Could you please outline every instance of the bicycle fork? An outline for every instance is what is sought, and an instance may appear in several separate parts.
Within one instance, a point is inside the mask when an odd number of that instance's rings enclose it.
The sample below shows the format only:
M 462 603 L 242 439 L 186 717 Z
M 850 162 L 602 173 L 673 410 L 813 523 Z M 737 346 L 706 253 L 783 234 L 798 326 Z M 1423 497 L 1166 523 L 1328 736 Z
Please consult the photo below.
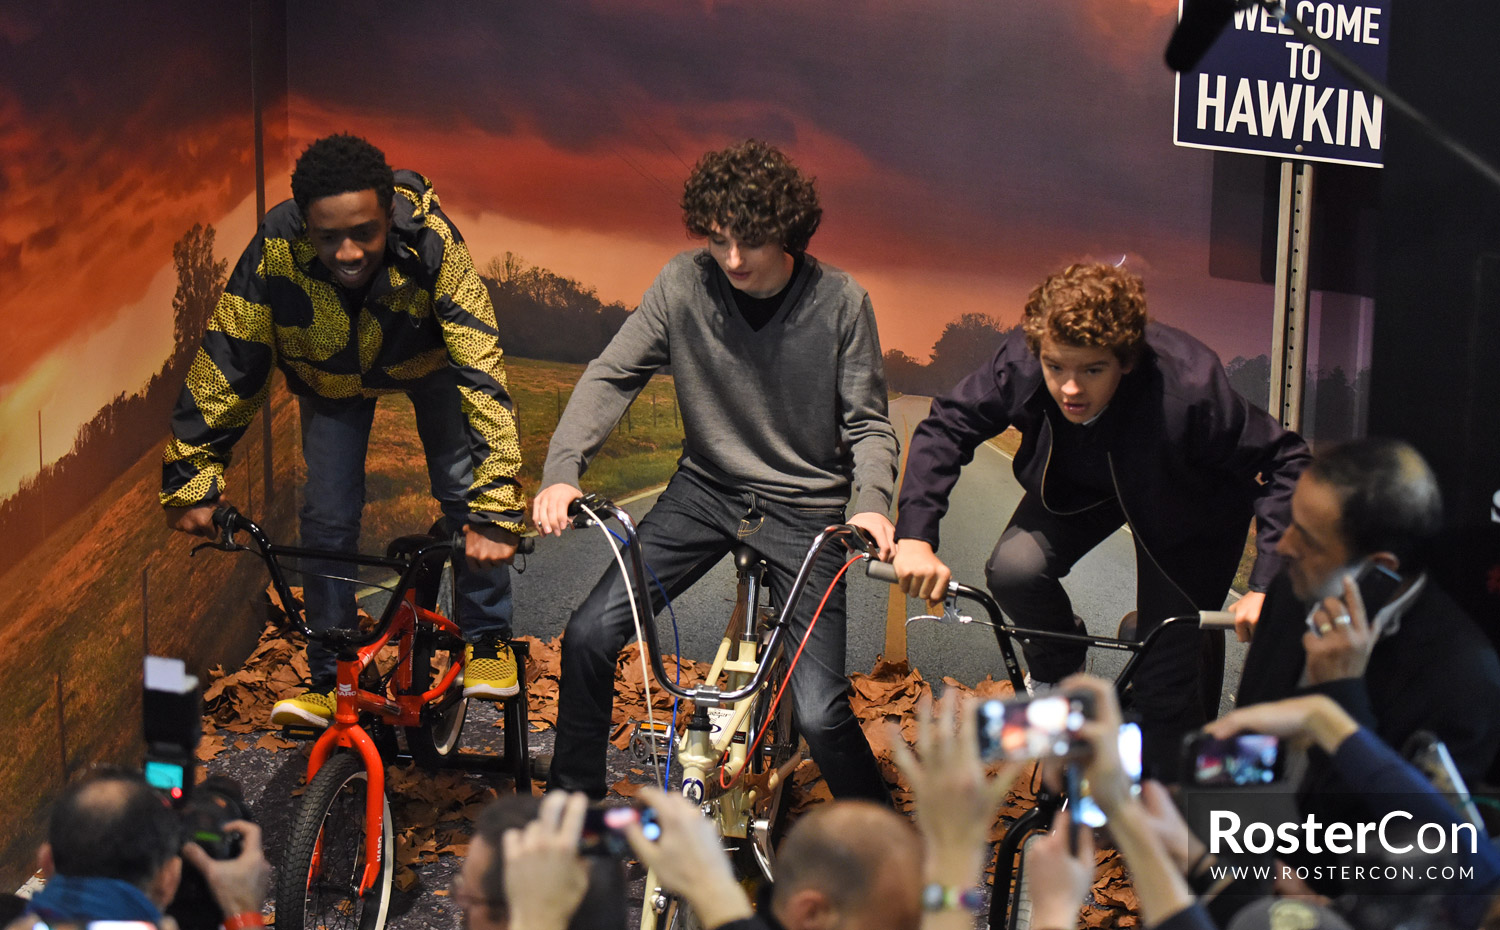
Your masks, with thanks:
M 384 761 L 370 736 L 359 726 L 357 714 L 338 710 L 334 721 L 317 740 L 310 752 L 305 782 L 309 784 L 336 748 L 352 748 L 360 757 L 366 772 L 366 808 L 364 846 L 365 860 L 358 891 L 361 897 L 374 888 L 380 879 L 384 825 Z M 357 664 L 340 662 L 338 686 L 339 692 L 357 693 Z M 321 872 L 322 837 L 320 833 L 309 878 Z

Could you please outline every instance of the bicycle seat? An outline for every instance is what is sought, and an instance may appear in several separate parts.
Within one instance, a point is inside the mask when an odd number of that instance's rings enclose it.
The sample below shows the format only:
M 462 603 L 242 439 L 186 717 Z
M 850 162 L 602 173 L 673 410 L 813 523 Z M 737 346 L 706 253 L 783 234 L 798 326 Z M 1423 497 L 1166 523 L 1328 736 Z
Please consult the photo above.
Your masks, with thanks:
M 756 565 L 765 563 L 757 551 L 748 545 L 741 544 L 735 546 L 731 551 L 736 571 L 740 573 L 746 572 Z

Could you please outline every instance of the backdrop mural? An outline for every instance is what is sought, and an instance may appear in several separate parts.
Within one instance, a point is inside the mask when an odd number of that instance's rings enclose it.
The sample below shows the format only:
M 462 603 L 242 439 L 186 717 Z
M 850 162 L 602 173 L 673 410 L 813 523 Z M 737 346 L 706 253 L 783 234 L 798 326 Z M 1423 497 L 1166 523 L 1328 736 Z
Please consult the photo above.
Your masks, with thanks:
M 290 157 L 315 137 L 341 130 L 369 136 L 395 165 L 426 173 L 467 241 L 496 304 L 524 436 L 527 484 L 533 491 L 549 431 L 573 381 L 672 254 L 689 246 L 676 207 L 683 179 L 701 152 L 754 136 L 777 143 L 818 180 L 827 214 L 811 251 L 852 273 L 871 291 L 894 388 L 918 393 L 942 389 L 983 359 L 998 332 L 1015 324 L 1024 295 L 1045 274 L 1081 257 L 1122 262 L 1146 277 L 1153 315 L 1198 334 L 1223 356 L 1242 391 L 1264 402 L 1270 332 L 1269 287 L 1209 275 L 1212 156 L 1171 146 L 1172 77 L 1159 62 L 1177 0 L 1071 0 L 1056 4 L 715 2 L 568 0 L 544 4 L 453 3 L 421 14 L 391 0 L 290 4 L 259 0 L 234 11 L 176 0 L 120 8 L 105 4 L 0 4 L 0 314 L 9 325 L 0 385 L 0 663 L 9 753 L 0 776 L 0 863 L 25 862 L 43 803 L 78 766 L 132 751 L 142 650 L 187 656 L 196 669 L 237 658 L 260 581 L 250 564 L 229 575 L 186 560 L 187 543 L 164 530 L 155 496 L 167 416 L 224 276 L 253 232 L 259 208 L 287 197 Z M 298 463 L 293 410 L 281 391 L 270 405 L 271 427 L 252 426 L 229 477 L 236 504 L 289 528 Z M 611 454 L 619 461 L 592 473 L 607 492 L 646 487 L 670 471 L 673 458 L 670 384 L 643 396 Z M 394 453 L 371 468 L 390 471 L 365 526 L 369 540 L 410 530 L 428 511 L 408 457 Z M 401 404 L 386 405 L 379 421 L 387 436 L 407 433 Z M 1340 358 L 1339 378 L 1354 382 L 1358 359 Z

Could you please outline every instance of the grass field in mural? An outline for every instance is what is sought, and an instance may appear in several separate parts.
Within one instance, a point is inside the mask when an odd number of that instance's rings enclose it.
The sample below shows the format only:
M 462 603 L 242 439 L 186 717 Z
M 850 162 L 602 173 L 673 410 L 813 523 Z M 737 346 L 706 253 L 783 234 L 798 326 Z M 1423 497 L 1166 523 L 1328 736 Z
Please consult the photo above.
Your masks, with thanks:
M 82 510 L 0 574 L 0 679 L 6 683 L 0 706 L 18 739 L 8 748 L 0 775 L 0 808 L 12 814 L 0 830 L 0 875 L 12 888 L 31 871 L 32 843 L 40 836 L 45 804 L 73 773 L 97 761 L 139 764 L 142 657 L 145 652 L 185 658 L 196 671 L 213 657 L 243 653 L 254 642 L 260 622 L 253 618 L 246 592 L 258 590 L 258 565 L 205 555 L 189 560 L 189 541 L 167 530 L 157 498 L 161 475 L 159 447 L 143 455 Z M 258 512 L 263 510 L 261 423 L 256 420 L 242 444 L 243 452 L 229 474 L 238 502 Z M 275 459 L 274 482 L 288 490 L 294 478 L 289 467 L 295 432 L 295 406 L 282 391 L 272 404 Z M 269 519 L 285 524 L 292 509 L 283 504 Z
M 421 447 L 411 407 L 402 395 L 383 399 L 377 411 L 367 464 L 367 504 L 361 534 L 361 547 L 367 551 L 380 551 L 393 536 L 425 530 L 440 513 L 430 494 Z M 584 489 L 615 499 L 667 482 L 681 453 L 682 433 L 672 378 L 659 375 L 643 390 L 583 477 Z M 523 453 L 521 480 L 528 499 L 538 491 L 549 439 L 585 365 L 510 358 L 506 362 L 509 386 L 515 405 Z
M 207 552 L 189 560 L 190 540 L 167 531 L 158 502 L 160 448 L 145 454 L 84 510 L 0 574 L 0 680 L 7 682 L 0 706 L 20 738 L 11 746 L 0 769 L 0 807 L 13 815 L 0 830 L 0 879 L 14 888 L 30 871 L 33 839 L 41 834 L 44 807 L 36 799 L 54 795 L 69 774 L 94 761 L 139 762 L 141 662 L 147 642 L 152 653 L 186 658 L 192 671 L 253 644 L 263 622 L 258 593 L 265 585 L 259 561 Z M 436 515 L 409 402 L 399 395 L 381 401 L 370 449 L 362 549 L 379 552 L 393 536 L 425 530 Z M 589 489 L 618 498 L 665 482 L 674 469 L 683 439 L 670 378 L 657 378 L 645 389 L 585 477 Z M 277 513 L 265 513 L 259 420 L 248 430 L 229 473 L 229 498 L 281 540 L 294 541 L 293 490 L 302 481 L 295 401 L 279 387 L 273 399 L 273 471 L 279 499 Z M 522 439 L 524 462 L 522 479 L 529 496 L 536 491 L 550 435 L 584 365 L 507 359 Z

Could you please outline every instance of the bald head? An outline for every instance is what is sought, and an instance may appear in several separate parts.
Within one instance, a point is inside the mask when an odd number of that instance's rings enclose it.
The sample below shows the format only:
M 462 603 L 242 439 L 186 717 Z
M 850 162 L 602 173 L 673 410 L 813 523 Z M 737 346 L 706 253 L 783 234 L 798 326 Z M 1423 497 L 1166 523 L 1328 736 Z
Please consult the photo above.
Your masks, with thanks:
M 906 818 L 885 807 L 862 801 L 839 801 L 817 807 L 798 821 L 777 850 L 772 910 L 787 930 L 808 930 L 845 925 L 880 930 L 915 930 L 920 921 L 920 897 L 922 877 L 922 846 L 917 832 Z
M 110 770 L 69 785 L 54 807 L 49 827 L 49 843 L 52 866 L 58 874 L 80 877 L 117 878 L 147 890 L 166 865 L 176 860 L 181 843 L 178 819 L 162 797 L 137 774 Z

